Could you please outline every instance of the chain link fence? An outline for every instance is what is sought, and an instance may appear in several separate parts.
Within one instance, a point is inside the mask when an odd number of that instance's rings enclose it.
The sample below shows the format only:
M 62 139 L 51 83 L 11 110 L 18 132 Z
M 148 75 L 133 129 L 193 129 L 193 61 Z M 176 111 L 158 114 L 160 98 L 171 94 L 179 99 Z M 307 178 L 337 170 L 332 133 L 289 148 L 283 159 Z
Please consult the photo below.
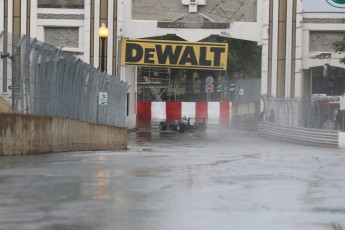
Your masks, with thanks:
M 262 95 L 261 98 L 263 102 L 263 111 L 261 112 L 259 120 L 262 122 L 269 122 L 284 126 L 309 128 L 333 130 L 343 130 L 344 126 L 344 114 L 339 110 L 340 104 L 340 97 L 336 96 L 315 95 L 315 96 L 304 98 L 279 98 L 269 97 L 266 95 Z
M 1 54 L 0 69 L 3 91 L 9 90 L 10 100 L 12 103 L 12 112 L 17 113 L 51 116 L 116 126 L 121 127 L 126 127 L 126 104 L 127 92 L 130 86 L 126 83 L 93 67 L 61 49 L 48 44 L 26 36 L 16 39 L 10 34 L 0 32 L 0 50 Z M 99 95 L 105 95 L 106 99 L 103 104 L 99 104 Z

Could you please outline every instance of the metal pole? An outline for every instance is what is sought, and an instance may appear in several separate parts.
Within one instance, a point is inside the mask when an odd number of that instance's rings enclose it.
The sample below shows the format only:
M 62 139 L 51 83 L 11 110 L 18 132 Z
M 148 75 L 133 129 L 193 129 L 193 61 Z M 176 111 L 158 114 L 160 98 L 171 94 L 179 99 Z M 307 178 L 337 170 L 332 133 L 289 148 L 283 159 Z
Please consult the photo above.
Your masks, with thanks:
M 176 77 L 175 75 L 174 84 L 174 101 L 176 101 Z
M 105 60 L 104 62 L 105 56 L 105 39 L 107 39 L 102 37 L 101 40 L 102 45 L 101 54 L 101 71 L 104 72 L 105 70 Z
M 120 80 L 121 78 L 121 54 L 122 46 L 121 41 L 122 37 L 118 37 L 117 40 L 118 38 L 117 43 L 117 61 L 116 74 L 116 78 L 117 76 Z
M 167 92 L 169 95 L 169 101 L 171 101 L 170 98 L 170 91 L 169 93 L 170 89 L 170 85 L 171 75 L 171 70 L 172 69 L 168 68 L 169 80 L 168 87 L 168 91 Z M 175 100 L 176 102 L 176 99 Z
M 11 61 L 12 67 L 12 111 L 13 113 L 17 112 L 18 108 L 17 107 L 17 103 L 16 103 L 17 101 L 16 88 L 19 88 L 16 86 L 15 71 L 16 71 L 15 68 L 15 57 L 13 56 L 11 57 L 9 57 Z
M 99 123 L 99 92 L 97 95 L 97 101 L 96 104 L 97 102 L 96 106 L 97 104 L 96 111 L 96 123 Z
M 340 112 L 342 116 L 341 123 L 340 131 L 343 132 L 345 131 L 344 126 L 345 114 L 344 110 L 339 110 L 339 112 Z

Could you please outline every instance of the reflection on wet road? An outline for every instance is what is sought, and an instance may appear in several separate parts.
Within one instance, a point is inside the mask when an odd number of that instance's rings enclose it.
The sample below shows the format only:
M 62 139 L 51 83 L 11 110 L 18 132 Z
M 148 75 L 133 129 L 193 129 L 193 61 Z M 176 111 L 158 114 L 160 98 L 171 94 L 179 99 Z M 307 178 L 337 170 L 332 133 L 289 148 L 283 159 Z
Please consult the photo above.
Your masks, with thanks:
M 142 230 L 203 229 L 239 229 L 292 230 L 345 229 L 345 153 L 340 150 L 291 144 L 262 138 L 252 132 L 244 131 L 219 130 L 210 128 L 205 134 L 191 133 L 185 134 L 150 132 L 146 130 L 129 134 L 129 150 L 121 152 L 79 152 L 52 154 L 38 156 L 0 157 L 0 230 L 58 230 L 62 229 L 91 230 L 138 229 Z

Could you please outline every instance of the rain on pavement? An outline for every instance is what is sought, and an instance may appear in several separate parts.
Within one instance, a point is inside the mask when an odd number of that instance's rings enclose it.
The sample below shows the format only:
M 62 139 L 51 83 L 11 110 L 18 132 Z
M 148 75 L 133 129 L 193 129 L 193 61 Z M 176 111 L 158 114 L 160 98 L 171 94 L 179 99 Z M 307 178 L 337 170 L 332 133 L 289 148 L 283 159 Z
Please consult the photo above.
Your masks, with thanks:
M 0 230 L 106 230 L 123 229 L 158 230 L 213 229 L 217 230 L 230 229 L 298 230 L 345 229 L 345 153 L 337 149 L 299 145 L 259 137 L 254 130 L 222 129 L 214 127 L 209 129 L 203 134 L 193 133 L 179 134 L 167 132 L 162 134 L 157 130 L 144 130 L 129 133 L 129 150 L 119 152 L 80 152 L 60 153 L 32 156 L 0 157 Z

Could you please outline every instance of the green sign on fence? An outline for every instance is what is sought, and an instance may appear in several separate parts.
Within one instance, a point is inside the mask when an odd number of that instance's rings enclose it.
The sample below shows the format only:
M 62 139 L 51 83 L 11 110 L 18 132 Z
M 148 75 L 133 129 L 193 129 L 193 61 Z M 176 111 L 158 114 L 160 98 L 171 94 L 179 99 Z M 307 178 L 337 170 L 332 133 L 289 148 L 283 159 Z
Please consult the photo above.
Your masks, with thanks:
M 99 96 L 98 101 L 99 101 L 99 105 L 107 105 L 107 92 L 99 92 Z

